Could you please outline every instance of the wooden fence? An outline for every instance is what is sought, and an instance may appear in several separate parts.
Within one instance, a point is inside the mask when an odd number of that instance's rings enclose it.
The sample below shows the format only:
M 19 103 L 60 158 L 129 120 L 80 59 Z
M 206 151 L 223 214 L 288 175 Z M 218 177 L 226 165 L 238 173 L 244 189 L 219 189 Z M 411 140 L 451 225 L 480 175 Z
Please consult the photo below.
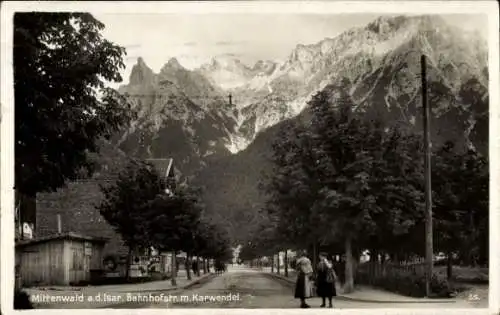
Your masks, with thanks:
M 376 262 L 370 262 L 362 263 L 357 266 L 356 273 L 356 278 L 362 282 L 366 282 L 370 283 L 376 279 L 397 277 L 402 276 L 414 275 L 423 276 L 425 273 L 425 264 L 422 260 L 417 262 L 403 262 L 399 263 L 389 262 L 384 263 Z

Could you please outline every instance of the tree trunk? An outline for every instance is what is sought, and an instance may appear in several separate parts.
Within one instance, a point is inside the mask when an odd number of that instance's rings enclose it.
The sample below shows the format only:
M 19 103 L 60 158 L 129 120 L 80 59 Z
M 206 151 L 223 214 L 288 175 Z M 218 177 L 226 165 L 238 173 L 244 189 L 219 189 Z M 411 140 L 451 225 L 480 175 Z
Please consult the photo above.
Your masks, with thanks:
M 277 274 L 280 274 L 280 253 L 278 250 L 277 259 Z
M 453 268 L 452 270 L 453 262 L 453 257 L 451 252 L 448 252 L 447 255 L 447 279 L 450 280 L 452 279 L 453 275 Z
M 383 252 L 380 252 L 381 260 L 381 273 L 384 278 L 387 274 L 387 270 L 386 266 L 387 262 L 387 253 L 385 251 L 381 251 Z
M 172 254 L 171 271 L 171 282 L 172 286 L 176 286 L 177 284 L 176 280 L 177 272 L 177 266 L 176 251 L 173 251 Z
M 318 262 L 317 261 L 317 255 L 318 257 L 317 248 L 317 243 L 316 240 L 313 244 L 313 258 L 312 256 L 313 268 L 315 274 L 316 274 Z
M 347 235 L 345 241 L 345 253 L 346 257 L 345 272 L 345 278 L 344 293 L 350 293 L 354 291 L 353 267 L 354 264 L 352 250 L 352 240 L 350 235 Z
M 369 261 L 370 267 L 369 278 L 368 280 L 370 284 L 372 284 L 374 279 L 379 276 L 378 272 L 376 272 L 380 269 L 378 268 L 379 262 L 379 254 L 377 250 L 376 249 L 372 249 L 371 251 L 370 249 L 370 263 Z
M 201 274 L 200 269 L 200 259 L 197 255 L 196 265 L 197 269 L 196 267 L 197 276 L 200 277 Z
M 288 275 L 288 251 L 287 249 L 285 250 L 284 259 L 285 277 L 288 277 L 289 273 Z
M 188 254 L 186 254 L 185 264 L 186 273 L 188 281 L 190 281 L 192 280 L 191 267 L 190 260 L 191 262 L 190 255 Z
M 271 273 L 274 273 L 274 253 L 271 257 Z
M 126 264 L 126 268 L 125 277 L 128 281 L 130 278 L 130 271 L 132 256 L 132 245 L 129 245 L 127 257 Z
M 18 235 L 20 239 L 24 239 L 23 223 L 25 222 L 33 225 L 32 237 L 36 237 L 37 226 L 36 217 L 37 219 L 36 210 L 36 194 L 27 193 L 23 193 L 18 190 L 15 190 L 15 201 L 18 202 L 19 207 L 17 211 L 17 222 L 16 230 L 18 231 Z
M 206 258 L 202 258 L 202 261 L 203 273 L 206 274 L 208 273 L 206 266 Z
M 375 249 L 371 249 L 370 252 L 370 262 L 374 263 L 377 262 L 377 263 L 379 262 L 378 257 L 378 251 Z

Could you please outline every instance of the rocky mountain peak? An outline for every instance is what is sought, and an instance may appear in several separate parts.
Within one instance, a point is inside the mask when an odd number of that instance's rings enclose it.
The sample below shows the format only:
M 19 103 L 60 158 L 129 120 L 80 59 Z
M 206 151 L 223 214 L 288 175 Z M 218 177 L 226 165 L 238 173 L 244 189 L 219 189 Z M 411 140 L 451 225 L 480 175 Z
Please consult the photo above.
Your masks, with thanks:
M 138 57 L 137 61 L 137 65 L 143 66 L 147 66 L 146 65 L 142 57 Z
M 130 85 L 139 85 L 152 84 L 154 81 L 154 74 L 151 68 L 148 67 L 141 56 L 137 59 L 137 63 L 133 66 L 129 79 Z
M 234 56 L 230 54 L 225 54 L 223 55 L 219 55 L 212 58 L 211 62 L 208 66 L 212 71 L 217 70 L 224 70 L 244 72 L 250 70 L 247 66 Z M 205 69 L 208 67 L 205 65 Z
M 298 44 L 295 49 L 292 53 L 292 59 L 294 60 L 298 60 L 311 59 L 314 55 L 314 46 L 312 45 L 308 45 Z
M 254 75 L 253 71 L 236 57 L 230 54 L 214 56 L 209 63 L 200 67 L 199 72 L 209 79 L 213 84 L 225 90 L 227 90 L 240 87 L 247 83 Z
M 170 59 L 169 59 L 167 63 L 162 67 L 159 73 L 159 80 L 162 82 L 166 80 L 175 83 L 179 88 L 180 86 L 178 81 L 183 78 L 182 74 L 184 73 L 188 73 L 188 70 L 183 67 L 175 57 Z M 181 75 L 182 76 L 180 78 L 179 75 Z M 185 83 L 189 85 L 186 81 Z
M 176 69 L 184 69 L 184 68 L 179 62 L 177 58 L 174 57 L 170 59 L 169 60 L 165 66 L 164 65 L 164 69 L 166 67 Z
M 409 18 L 406 16 L 381 16 L 376 19 L 367 25 L 365 29 L 375 33 L 380 34 L 392 32 L 396 31 L 402 27 L 409 22 Z
M 252 69 L 252 71 L 258 74 L 264 74 L 268 75 L 272 73 L 276 67 L 277 65 L 274 61 L 268 60 L 260 60 L 256 62 Z

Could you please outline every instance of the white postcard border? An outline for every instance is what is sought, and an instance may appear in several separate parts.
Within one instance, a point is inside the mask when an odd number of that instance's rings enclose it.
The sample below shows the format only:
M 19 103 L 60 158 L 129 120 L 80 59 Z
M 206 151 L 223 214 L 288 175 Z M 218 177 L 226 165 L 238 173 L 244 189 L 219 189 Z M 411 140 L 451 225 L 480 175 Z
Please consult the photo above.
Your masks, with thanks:
M 498 231 L 500 227 L 499 196 L 495 192 L 500 192 L 499 182 L 500 168 L 498 157 L 500 152 L 499 121 L 499 35 L 498 4 L 494 1 L 353 1 L 349 2 L 331 1 L 300 1 L 176 2 L 114 2 L 98 1 L 94 2 L 58 1 L 37 2 L 33 1 L 13 2 L 1 3 L 1 138 L 1 229 L 3 237 L 1 237 L 1 304 L 3 313 L 8 315 L 12 312 L 14 269 L 14 256 L 14 197 L 12 189 L 14 182 L 14 143 L 13 126 L 14 120 L 12 50 L 12 29 L 13 13 L 20 11 L 84 11 L 101 14 L 110 13 L 139 14 L 143 13 L 208 14 L 214 13 L 281 14 L 305 13 L 318 14 L 361 13 L 399 14 L 439 14 L 450 13 L 473 14 L 487 14 L 489 24 L 489 69 L 490 83 L 489 87 L 490 107 L 490 270 L 489 309 L 407 309 L 377 309 L 376 313 L 398 314 L 500 314 L 500 235 Z M 296 309 L 168 309 L 174 315 L 187 314 L 303 314 L 304 310 Z M 91 312 L 111 314 L 165 313 L 165 310 L 154 309 L 126 310 L 102 309 Z M 335 314 L 372 314 L 374 309 L 334 309 Z M 69 310 L 53 310 L 41 309 L 22 312 L 37 313 L 66 314 Z M 332 314 L 332 310 L 314 309 L 314 313 Z M 70 310 L 76 314 L 87 314 L 88 309 Z

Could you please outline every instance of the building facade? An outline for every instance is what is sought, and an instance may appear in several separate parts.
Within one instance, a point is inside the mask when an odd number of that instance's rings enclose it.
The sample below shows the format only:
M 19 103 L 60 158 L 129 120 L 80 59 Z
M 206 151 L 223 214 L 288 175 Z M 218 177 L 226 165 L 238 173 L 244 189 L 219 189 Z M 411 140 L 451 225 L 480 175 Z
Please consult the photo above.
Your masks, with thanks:
M 69 285 L 82 283 L 91 281 L 92 272 L 102 269 L 102 250 L 106 240 L 102 238 L 95 238 L 81 235 L 74 233 L 64 233 L 46 237 L 39 237 L 34 239 L 19 241 L 16 245 L 16 265 L 19 269 L 20 281 L 19 286 L 25 287 L 43 285 Z

